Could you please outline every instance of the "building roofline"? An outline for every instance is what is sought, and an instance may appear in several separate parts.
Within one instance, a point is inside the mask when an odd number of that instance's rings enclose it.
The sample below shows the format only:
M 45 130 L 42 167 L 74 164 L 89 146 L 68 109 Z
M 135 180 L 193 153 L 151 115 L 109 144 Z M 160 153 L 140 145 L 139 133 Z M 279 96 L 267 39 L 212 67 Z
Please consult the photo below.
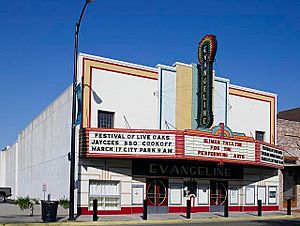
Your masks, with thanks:
M 249 88 L 242 86 L 231 84 L 229 84 L 229 88 L 234 88 L 243 90 L 256 93 L 259 94 L 267 95 L 268 96 L 277 97 L 277 94 L 269 92 L 267 92 L 255 89 Z
M 157 73 L 158 71 L 158 69 L 157 68 L 143 65 L 132 63 L 127 62 L 114 59 L 108 58 L 103 57 L 89 54 L 83 53 L 79 53 L 80 58 L 81 57 L 85 57 L 90 59 L 103 61 L 105 62 L 112 63 L 120 65 L 132 67 L 140 69 L 149 70 Z
M 230 79 L 225 78 L 216 76 L 214 76 L 214 79 L 220 81 L 228 83 L 230 82 Z
M 24 128 L 25 129 L 23 129 L 18 133 L 19 135 L 23 133 L 32 123 L 40 117 L 47 111 L 50 106 L 51 106 L 70 90 L 72 89 L 72 85 L 70 85 L 62 92 L 52 101 L 44 108 L 43 109 L 40 113 L 38 113 L 34 119 L 33 119 L 28 123 L 27 124 Z
M 192 67 L 192 64 L 188 64 L 180 62 L 176 62 L 171 66 L 176 67 L 178 65 L 189 67 Z
M 289 121 L 300 122 L 300 107 L 296 107 L 298 108 L 294 108 L 282 111 L 277 114 L 277 117 L 280 119 L 288 120 Z
M 173 71 L 176 72 L 176 67 L 165 65 L 161 64 L 157 64 L 156 67 L 156 68 L 160 68 Z

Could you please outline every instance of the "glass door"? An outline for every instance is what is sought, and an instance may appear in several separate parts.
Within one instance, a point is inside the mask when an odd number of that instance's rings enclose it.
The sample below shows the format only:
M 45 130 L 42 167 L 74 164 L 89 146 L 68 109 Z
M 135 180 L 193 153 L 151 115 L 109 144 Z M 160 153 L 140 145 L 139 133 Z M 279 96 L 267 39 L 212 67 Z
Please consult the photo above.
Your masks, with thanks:
M 223 212 L 224 210 L 224 206 L 225 202 L 228 197 L 228 182 L 226 181 L 211 181 L 210 184 L 210 212 Z
M 148 206 L 147 211 L 149 213 L 168 213 L 168 180 L 166 179 L 157 179 L 147 178 L 146 183 L 147 191 L 146 195 L 147 205 Z

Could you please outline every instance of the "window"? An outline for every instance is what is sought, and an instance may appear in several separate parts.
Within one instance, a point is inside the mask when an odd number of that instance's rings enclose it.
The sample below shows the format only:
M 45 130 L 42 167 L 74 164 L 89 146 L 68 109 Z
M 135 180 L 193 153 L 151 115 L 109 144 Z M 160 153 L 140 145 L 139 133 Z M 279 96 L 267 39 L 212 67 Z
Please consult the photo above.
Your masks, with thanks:
M 132 204 L 135 205 L 141 205 L 143 204 L 144 194 L 144 186 L 142 185 L 132 185 Z
M 253 204 L 251 205 L 255 204 L 255 186 L 247 186 L 245 189 L 246 196 L 245 201 L 246 205 L 249 204 Z
M 264 138 L 265 132 L 261 131 L 255 131 L 255 139 L 260 141 L 264 141 Z
M 209 185 L 204 184 L 200 184 L 198 187 L 198 204 L 201 205 L 208 205 L 209 203 Z
M 177 184 L 173 183 L 175 184 L 170 184 L 170 193 L 169 204 L 172 205 L 181 205 L 182 203 L 182 184 Z
M 96 199 L 98 200 L 98 210 L 115 210 L 120 209 L 120 182 L 118 181 L 108 181 L 90 180 L 89 183 L 89 209 L 92 210 L 93 206 L 93 200 Z
M 110 112 L 98 110 L 98 128 L 113 128 L 114 126 L 114 112 Z
M 269 193 L 268 191 L 269 194 L 268 197 L 269 195 L 268 199 L 269 197 L 268 202 L 270 204 L 277 204 L 277 187 L 275 186 L 269 186 L 268 189 Z
M 261 200 L 262 200 L 262 204 L 266 204 L 266 187 L 264 186 L 258 186 L 257 189 L 257 194 L 258 198 L 256 199 Z
M 230 194 L 229 192 L 230 196 L 230 204 L 235 205 L 237 205 L 239 201 L 239 191 L 237 187 L 230 187 L 229 190 Z

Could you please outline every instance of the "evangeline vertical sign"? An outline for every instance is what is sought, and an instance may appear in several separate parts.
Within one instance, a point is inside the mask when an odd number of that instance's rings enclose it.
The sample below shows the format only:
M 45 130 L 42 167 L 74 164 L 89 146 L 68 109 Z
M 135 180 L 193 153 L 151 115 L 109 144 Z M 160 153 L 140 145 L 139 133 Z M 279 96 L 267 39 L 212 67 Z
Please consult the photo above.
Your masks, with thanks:
M 197 65 L 199 78 L 198 91 L 197 93 L 198 97 L 198 111 L 197 122 L 199 128 L 209 128 L 212 126 L 213 122 L 212 100 L 213 84 L 213 65 L 214 59 L 216 54 L 217 46 L 216 36 L 212 35 L 207 35 L 199 42 L 198 49 L 198 57 L 200 65 Z

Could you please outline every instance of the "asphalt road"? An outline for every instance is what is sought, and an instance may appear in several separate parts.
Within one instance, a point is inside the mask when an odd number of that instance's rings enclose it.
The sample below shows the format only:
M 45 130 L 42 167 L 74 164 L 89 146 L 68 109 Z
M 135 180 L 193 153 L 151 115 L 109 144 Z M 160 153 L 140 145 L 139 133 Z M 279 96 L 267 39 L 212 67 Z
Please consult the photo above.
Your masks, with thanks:
M 225 222 L 212 222 L 214 221 L 207 223 L 200 222 L 194 223 L 195 222 L 175 223 L 171 223 L 173 224 L 171 225 L 182 226 L 295 226 L 299 225 L 300 226 L 300 218 L 296 218 L 292 219 L 287 219 L 273 220 L 269 220 L 249 221 L 245 221 Z M 171 224 L 154 224 L 152 225 L 159 226 L 170 226 Z M 148 224 L 146 225 L 150 225 L 152 224 Z M 145 225 L 146 224 L 142 225 L 145 226 Z M 137 225 L 136 223 L 135 226 Z

